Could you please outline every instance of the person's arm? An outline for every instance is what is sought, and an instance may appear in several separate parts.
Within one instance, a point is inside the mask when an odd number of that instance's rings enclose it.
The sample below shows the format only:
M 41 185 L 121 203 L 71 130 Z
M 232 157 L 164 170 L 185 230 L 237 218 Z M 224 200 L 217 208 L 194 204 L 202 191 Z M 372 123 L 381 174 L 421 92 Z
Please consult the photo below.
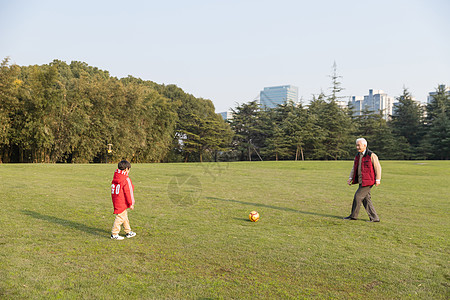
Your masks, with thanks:
M 125 182 L 124 190 L 125 200 L 127 204 L 127 206 L 133 210 L 134 208 L 135 201 L 134 197 L 134 193 L 133 186 L 131 182 L 130 178 L 127 178 Z
M 381 182 L 381 166 L 378 157 L 375 153 L 372 153 L 371 158 L 372 163 L 375 171 L 376 181 L 376 186 L 378 186 Z
M 354 164 L 350 173 L 349 178 L 347 182 L 350 186 L 351 185 L 353 180 L 354 170 Z

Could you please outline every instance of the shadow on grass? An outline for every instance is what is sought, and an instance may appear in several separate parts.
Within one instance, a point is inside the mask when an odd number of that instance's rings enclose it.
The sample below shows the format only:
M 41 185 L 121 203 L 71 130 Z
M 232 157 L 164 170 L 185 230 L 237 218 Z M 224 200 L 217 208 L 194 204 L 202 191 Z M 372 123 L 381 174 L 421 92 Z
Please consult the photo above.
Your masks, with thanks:
M 88 226 L 84 224 L 52 216 L 42 214 L 34 211 L 26 210 L 22 210 L 22 213 L 33 218 L 46 221 L 52 223 L 81 231 L 90 234 L 103 237 L 109 237 L 110 231 L 100 229 L 93 227 Z
M 235 220 L 246 222 L 251 223 L 253 222 L 247 218 L 232 218 Z
M 242 201 L 227 199 L 218 198 L 214 197 L 206 197 L 207 199 L 221 201 L 226 202 L 230 202 L 242 204 L 255 206 L 258 207 L 262 207 L 279 210 L 286 211 L 303 214 L 312 215 L 331 218 L 340 219 L 344 218 L 341 216 L 332 215 L 319 213 L 304 211 L 294 209 L 290 208 L 276 206 L 263 204 L 259 203 L 255 203 Z

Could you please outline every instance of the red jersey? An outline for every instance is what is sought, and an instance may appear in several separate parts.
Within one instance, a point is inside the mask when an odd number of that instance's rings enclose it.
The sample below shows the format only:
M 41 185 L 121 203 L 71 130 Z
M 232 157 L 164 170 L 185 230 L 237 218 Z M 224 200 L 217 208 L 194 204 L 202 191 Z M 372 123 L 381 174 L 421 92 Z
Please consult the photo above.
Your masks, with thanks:
M 114 174 L 111 186 L 111 190 L 112 200 L 114 208 L 114 214 L 119 214 L 131 206 L 135 204 L 134 193 L 134 186 L 131 181 L 131 180 L 128 176 L 126 171 L 124 170 L 117 169 Z

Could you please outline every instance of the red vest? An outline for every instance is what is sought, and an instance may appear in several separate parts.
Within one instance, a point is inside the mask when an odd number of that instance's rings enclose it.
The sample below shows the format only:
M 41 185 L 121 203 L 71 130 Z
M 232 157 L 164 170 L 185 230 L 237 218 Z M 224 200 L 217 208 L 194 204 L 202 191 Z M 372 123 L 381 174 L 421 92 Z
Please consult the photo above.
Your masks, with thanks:
M 366 149 L 366 153 L 365 154 L 362 158 L 361 166 L 362 180 L 362 186 L 370 186 L 375 185 L 376 179 L 375 172 L 371 159 L 372 152 L 370 150 Z M 354 171 L 352 183 L 357 185 L 358 181 L 358 170 L 359 160 L 360 154 L 359 153 L 355 156 L 354 165 Z

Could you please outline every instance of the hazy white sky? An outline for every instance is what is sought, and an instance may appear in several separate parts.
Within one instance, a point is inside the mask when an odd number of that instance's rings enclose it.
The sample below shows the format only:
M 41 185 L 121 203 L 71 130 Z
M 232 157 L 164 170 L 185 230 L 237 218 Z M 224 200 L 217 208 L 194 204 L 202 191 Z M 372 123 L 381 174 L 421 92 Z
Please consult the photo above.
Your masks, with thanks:
M 331 66 L 336 61 L 338 74 L 342 76 L 343 95 L 366 95 L 369 89 L 381 89 L 395 97 L 401 94 L 405 85 L 418 100 L 426 101 L 427 94 L 441 83 L 450 85 L 450 0 L 444 0 L 318 0 L 304 1 L 226 0 L 155 1 L 79 0 L 75 1 L 51 0 L 0 0 L 0 59 L 10 56 L 11 62 L 19 65 L 48 64 L 54 59 L 70 62 L 76 60 L 109 71 L 111 75 L 121 78 L 130 75 L 162 84 L 175 84 L 194 96 L 211 99 L 219 112 L 256 98 L 263 87 L 290 84 L 298 86 L 300 95 L 305 103 L 322 91 L 329 94 Z

